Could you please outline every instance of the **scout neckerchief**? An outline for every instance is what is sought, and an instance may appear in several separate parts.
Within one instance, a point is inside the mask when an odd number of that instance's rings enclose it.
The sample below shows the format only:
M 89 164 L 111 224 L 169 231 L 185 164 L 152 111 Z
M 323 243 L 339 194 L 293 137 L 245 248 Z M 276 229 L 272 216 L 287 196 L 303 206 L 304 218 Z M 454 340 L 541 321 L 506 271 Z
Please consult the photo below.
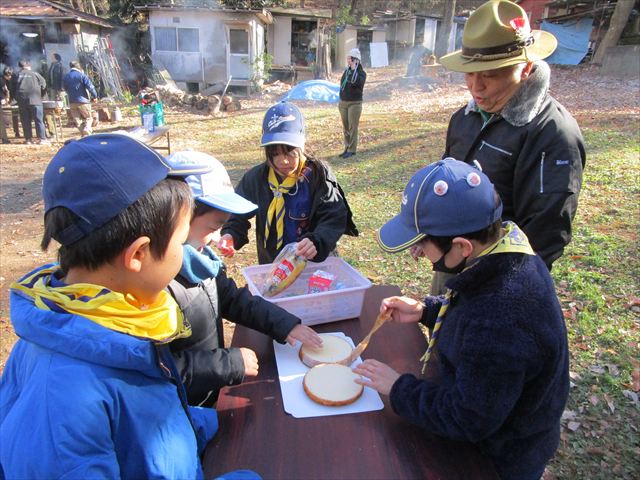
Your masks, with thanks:
M 348 68 L 345 71 L 344 78 L 341 84 L 340 90 L 344 90 L 347 83 L 347 82 L 351 81 L 352 84 L 355 84 L 358 75 L 357 68 L 352 71 L 350 67 L 346 67 Z M 353 73 L 350 74 L 351 70 Z
M 297 170 L 292 174 L 284 178 L 282 182 L 279 182 L 274 169 L 269 167 L 268 181 L 269 187 L 273 194 L 273 198 L 268 208 L 265 229 L 265 248 L 270 232 L 271 226 L 275 220 L 277 233 L 276 248 L 278 251 L 283 244 L 285 207 L 284 195 L 289 193 L 296 185 L 298 178 L 298 172 L 303 171 L 305 160 L 304 156 L 299 157 L 299 165 Z
M 162 291 L 155 303 L 148 305 L 141 305 L 132 296 L 112 291 L 98 285 L 82 283 L 59 286 L 52 286 L 52 276 L 59 266 L 52 266 L 38 271 L 11 285 L 12 289 L 23 293 L 34 299 L 36 306 L 41 309 L 66 312 L 84 317 L 106 328 L 137 337 L 145 338 L 164 344 L 174 339 L 191 336 L 191 330 L 174 299 L 166 291 Z
M 506 234 L 496 242 L 479 254 L 465 270 L 469 268 L 478 261 L 481 257 L 494 254 L 507 253 L 520 253 L 530 255 L 535 255 L 526 236 L 515 223 L 509 221 L 502 224 Z M 453 290 L 447 289 L 436 320 L 426 352 L 420 359 L 423 363 L 422 373 L 424 374 L 427 362 L 436 343 L 443 320 L 446 314 L 452 298 L 456 294 Z

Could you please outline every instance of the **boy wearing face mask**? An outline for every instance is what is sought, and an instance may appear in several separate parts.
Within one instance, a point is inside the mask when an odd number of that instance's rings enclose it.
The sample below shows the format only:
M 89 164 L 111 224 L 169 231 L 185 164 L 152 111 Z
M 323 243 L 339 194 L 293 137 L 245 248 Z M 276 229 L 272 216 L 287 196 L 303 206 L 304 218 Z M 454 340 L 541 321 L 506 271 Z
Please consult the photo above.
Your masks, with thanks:
M 419 360 L 430 366 L 427 377 L 418 378 L 410 374 L 402 375 L 379 361 L 369 359 L 353 370 L 367 378 L 359 382 L 389 396 L 391 404 L 396 413 L 432 433 L 455 440 L 474 442 L 491 459 L 501 479 L 539 480 L 559 444 L 560 420 L 569 391 L 567 334 L 562 313 L 549 272 L 541 258 L 534 253 L 525 234 L 512 222 L 501 223 L 502 204 L 486 174 L 465 163 L 448 158 L 419 170 L 409 182 L 404 192 L 400 213 L 380 228 L 378 239 L 382 249 L 393 254 L 414 246 L 418 255 L 427 257 L 437 270 L 456 274 L 447 284 L 447 294 L 440 297 L 428 297 L 421 303 L 407 297 L 392 297 L 382 300 L 381 311 L 391 311 L 392 322 L 406 323 L 420 322 L 433 330 L 425 355 Z

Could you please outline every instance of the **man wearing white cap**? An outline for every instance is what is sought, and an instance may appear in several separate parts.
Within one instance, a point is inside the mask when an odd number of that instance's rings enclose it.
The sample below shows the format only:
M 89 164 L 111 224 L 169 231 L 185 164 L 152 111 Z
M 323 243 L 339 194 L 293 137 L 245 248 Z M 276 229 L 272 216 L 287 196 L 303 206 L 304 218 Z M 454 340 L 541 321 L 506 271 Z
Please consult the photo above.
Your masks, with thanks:
M 347 57 L 347 62 L 348 66 L 341 78 L 340 85 L 340 93 L 339 110 L 341 117 L 343 127 L 344 143 L 344 152 L 338 156 L 346 158 L 356 155 L 358 140 L 358 130 L 360 117 L 362 112 L 363 90 L 366 80 L 366 73 L 361 64 L 361 54 L 358 48 L 352 48 Z
M 468 104 L 455 113 L 450 120 L 443 157 L 453 157 L 471 164 L 477 162 L 494 184 L 504 203 L 503 218 L 516 222 L 528 236 L 535 252 L 540 255 L 549 269 L 571 239 L 571 224 L 576 212 L 585 161 L 585 147 L 579 127 L 569 112 L 549 94 L 550 69 L 544 59 L 555 50 L 558 41 L 548 32 L 531 29 L 525 10 L 508 0 L 491 0 L 478 8 L 469 18 L 464 28 L 462 49 L 440 58 L 440 63 L 450 70 L 464 73 L 468 89 L 472 97 Z M 434 279 L 435 293 L 442 290 Z

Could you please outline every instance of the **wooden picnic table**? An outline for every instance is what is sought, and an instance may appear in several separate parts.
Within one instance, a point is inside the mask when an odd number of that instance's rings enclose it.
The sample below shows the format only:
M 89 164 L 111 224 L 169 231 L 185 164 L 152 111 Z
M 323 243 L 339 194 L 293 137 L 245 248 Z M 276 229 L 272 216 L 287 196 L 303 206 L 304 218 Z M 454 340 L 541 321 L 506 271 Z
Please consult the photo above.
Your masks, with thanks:
M 474 445 L 446 440 L 429 434 L 393 413 L 387 396 L 381 396 L 385 407 L 380 411 L 310 418 L 295 418 L 284 411 L 272 341 L 269 337 L 236 324 L 231 346 L 252 348 L 257 354 L 260 364 L 259 375 L 240 385 L 223 388 L 217 404 L 220 431 L 204 452 L 203 465 L 206 479 L 230 471 L 240 469 L 252 469 L 266 479 L 447 479 L 470 478 L 480 480 L 497 478 L 490 461 L 481 455 Z M 372 338 L 362 358 L 374 358 L 386 362 L 399 372 L 420 375 L 421 365 L 419 359 L 426 349 L 426 341 L 417 324 L 385 324 Z M 314 326 L 318 332 L 343 332 L 357 344 L 372 327 L 382 298 L 401 293 L 396 286 L 373 286 L 366 292 L 361 318 Z

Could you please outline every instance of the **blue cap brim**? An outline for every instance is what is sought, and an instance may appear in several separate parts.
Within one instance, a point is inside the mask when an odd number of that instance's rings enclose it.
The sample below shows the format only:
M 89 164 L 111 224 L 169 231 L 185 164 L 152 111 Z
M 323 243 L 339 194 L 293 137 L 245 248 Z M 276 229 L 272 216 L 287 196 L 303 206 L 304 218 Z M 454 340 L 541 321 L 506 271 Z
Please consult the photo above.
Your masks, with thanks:
M 382 226 L 377 233 L 377 240 L 381 248 L 388 253 L 396 253 L 405 250 L 426 237 L 425 234 L 417 232 L 415 228 L 408 228 L 402 221 L 401 215 L 397 215 Z
M 277 132 L 272 134 L 263 134 L 261 142 L 261 146 L 264 146 L 276 144 L 283 144 L 293 146 L 293 147 L 304 148 L 305 142 L 305 138 L 303 135 L 290 133 Z
M 257 205 L 237 194 L 233 192 L 220 194 L 202 196 L 196 197 L 196 200 L 214 208 L 233 214 L 246 214 L 255 211 L 258 207 Z

